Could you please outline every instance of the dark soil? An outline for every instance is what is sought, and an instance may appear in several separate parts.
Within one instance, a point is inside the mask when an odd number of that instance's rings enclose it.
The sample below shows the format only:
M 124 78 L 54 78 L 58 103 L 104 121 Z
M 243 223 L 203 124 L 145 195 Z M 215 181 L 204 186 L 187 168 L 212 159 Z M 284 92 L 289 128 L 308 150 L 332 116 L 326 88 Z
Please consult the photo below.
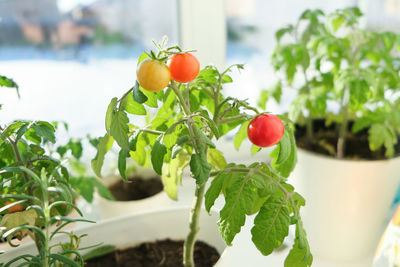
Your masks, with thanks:
M 183 267 L 182 259 L 183 255 L 183 241 L 173 241 L 168 239 L 159 241 L 146 243 L 141 244 L 135 247 L 122 250 L 118 250 L 104 256 L 98 257 L 100 258 L 91 259 L 85 263 L 85 267 L 103 267 L 107 266 L 116 267 L 177 267 Z M 199 240 L 195 245 L 194 257 L 195 265 L 197 267 L 211 267 L 217 262 L 220 256 L 216 249 Z
M 325 120 L 313 120 L 313 139 L 309 140 L 306 135 L 306 127 L 296 125 L 296 138 L 297 146 L 306 150 L 330 156 L 335 156 L 337 147 L 338 137 L 338 129 L 339 125 L 335 124 L 331 124 L 329 127 L 325 126 Z M 353 123 L 349 123 L 348 136 L 347 134 L 345 145 L 345 158 L 352 159 L 361 159 L 374 160 L 385 159 L 385 148 L 383 147 L 376 151 L 372 151 L 369 149 L 368 134 L 368 129 L 363 130 L 355 134 L 351 130 Z M 400 138 L 399 141 L 395 148 L 395 154 L 400 156 Z
M 110 191 L 116 200 L 121 201 L 127 201 L 144 199 L 154 195 L 162 191 L 163 189 L 163 185 L 160 177 L 156 176 L 152 178 L 145 179 L 137 176 L 129 177 L 127 181 L 120 180 L 116 183 L 112 184 L 109 188 Z

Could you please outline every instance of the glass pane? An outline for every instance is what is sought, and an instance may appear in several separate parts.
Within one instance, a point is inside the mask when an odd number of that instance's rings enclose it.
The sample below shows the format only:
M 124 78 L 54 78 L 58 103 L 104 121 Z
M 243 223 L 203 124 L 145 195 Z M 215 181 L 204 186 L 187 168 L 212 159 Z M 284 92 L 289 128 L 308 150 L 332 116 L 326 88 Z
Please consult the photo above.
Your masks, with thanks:
M 64 120 L 71 124 L 70 130 L 72 135 L 83 135 L 87 133 L 100 134 L 104 132 L 103 119 L 107 105 L 112 97 L 121 94 L 132 86 L 135 80 L 136 60 L 141 53 L 152 46 L 152 40 L 160 41 L 164 35 L 168 36 L 171 43 L 177 43 L 178 35 L 178 27 L 177 0 L 28 0 L 0 0 L 0 74 L 13 78 L 20 85 L 21 97 L 20 101 L 12 90 L 1 89 L 0 102 L 4 104 L 0 116 L 0 121 L 19 119 Z
M 270 63 L 270 58 L 276 44 L 275 37 L 275 32 L 280 28 L 290 23 L 295 23 L 298 18 L 305 9 L 321 9 L 326 12 L 332 11 L 336 9 L 350 6 L 358 4 L 356 0 L 322 1 L 314 0 L 306 1 L 288 0 L 274 1 L 252 0 L 243 1 L 237 0 L 227 0 L 227 23 L 228 35 L 227 58 L 227 64 L 240 63 L 245 63 L 245 70 L 240 73 L 235 75 L 235 84 L 229 88 L 229 93 L 238 97 L 242 97 L 245 89 L 247 98 L 255 105 L 261 89 L 268 87 L 274 83 L 274 72 Z M 285 102 L 284 96 L 282 108 L 272 106 L 268 107 L 268 111 L 278 111 L 284 109 L 286 105 L 290 102 L 290 95 Z

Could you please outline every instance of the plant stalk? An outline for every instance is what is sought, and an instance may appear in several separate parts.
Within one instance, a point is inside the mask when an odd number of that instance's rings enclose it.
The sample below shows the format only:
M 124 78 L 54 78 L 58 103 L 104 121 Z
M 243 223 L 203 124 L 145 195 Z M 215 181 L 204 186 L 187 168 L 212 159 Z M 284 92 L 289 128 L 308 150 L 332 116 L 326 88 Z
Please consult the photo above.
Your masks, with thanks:
M 337 158 L 344 158 L 345 154 L 346 144 L 346 139 L 348 128 L 348 105 L 346 104 L 348 96 L 348 90 L 345 90 L 342 102 L 342 106 L 341 111 L 343 120 L 340 126 L 339 132 L 339 136 L 337 146 Z
M 203 201 L 205 189 L 205 185 L 200 186 L 196 185 L 195 195 L 190 213 L 189 228 L 189 232 L 184 242 L 183 261 L 185 267 L 194 267 L 194 260 L 193 256 L 194 252 L 194 247 L 196 239 L 197 234 L 199 230 L 199 220 L 200 216 L 201 208 Z M 191 116 L 191 112 L 189 107 L 186 102 L 181 92 L 173 81 L 170 86 L 177 96 L 186 116 Z M 188 125 L 188 129 L 191 136 L 194 140 L 194 148 L 196 153 L 199 154 L 199 148 L 200 142 L 196 135 L 196 126 L 191 118 L 187 121 Z
M 186 238 L 184 244 L 183 257 L 184 263 L 183 261 L 185 267 L 194 267 L 194 261 L 193 257 L 194 253 L 194 247 L 196 239 L 197 234 L 199 231 L 199 219 L 204 196 L 205 189 L 205 185 L 200 186 L 196 185 L 195 195 L 190 213 L 189 232 Z

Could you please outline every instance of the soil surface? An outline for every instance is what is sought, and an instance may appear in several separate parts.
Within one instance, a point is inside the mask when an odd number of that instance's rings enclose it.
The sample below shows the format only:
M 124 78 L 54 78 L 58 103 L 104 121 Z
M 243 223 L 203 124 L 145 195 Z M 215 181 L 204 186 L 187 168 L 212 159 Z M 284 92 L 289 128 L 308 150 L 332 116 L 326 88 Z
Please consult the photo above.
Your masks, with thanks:
M 93 259 L 91 259 L 85 263 L 86 267 L 136 267 L 183 267 L 182 261 L 183 253 L 183 241 L 175 241 L 167 239 L 160 241 L 145 243 L 139 245 L 135 247 L 122 250 L 118 250 L 106 255 Z M 216 249 L 199 240 L 195 245 L 194 257 L 195 265 L 197 267 L 211 267 L 217 262 L 220 256 Z
M 148 178 L 144 179 L 138 176 L 132 176 L 134 177 L 129 177 L 127 182 L 122 180 L 122 179 L 115 183 L 110 186 L 109 189 L 112 194 L 117 201 L 127 201 L 144 199 L 154 195 L 162 191 L 163 189 L 163 185 L 160 177 L 156 176 L 152 178 Z
M 301 126 L 296 126 L 296 138 L 297 146 L 306 150 L 315 152 L 321 154 L 332 156 L 336 156 L 338 137 L 338 124 L 333 124 L 327 127 L 324 120 L 314 120 L 313 125 L 314 132 L 312 140 L 309 140 L 306 135 L 306 128 Z M 373 160 L 386 159 L 385 154 L 385 148 L 383 147 L 376 151 L 372 151 L 369 149 L 368 134 L 368 129 L 363 130 L 355 134 L 351 130 L 353 123 L 349 123 L 349 127 L 345 145 L 345 158 L 352 159 L 364 159 Z M 400 137 L 395 149 L 395 156 L 400 156 Z

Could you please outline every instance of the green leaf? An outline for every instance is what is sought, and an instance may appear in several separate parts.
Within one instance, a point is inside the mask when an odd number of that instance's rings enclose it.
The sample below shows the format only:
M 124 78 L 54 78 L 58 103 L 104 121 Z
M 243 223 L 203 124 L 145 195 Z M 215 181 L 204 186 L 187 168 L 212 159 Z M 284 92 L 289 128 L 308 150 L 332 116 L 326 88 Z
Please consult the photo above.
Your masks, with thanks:
M 279 150 L 279 153 L 277 158 L 275 162 L 275 164 L 279 165 L 285 162 L 289 157 L 292 150 L 292 145 L 296 145 L 292 143 L 289 135 L 287 131 L 285 131 L 284 134 L 281 139 L 277 146 Z
M 1 134 L 0 137 L 2 140 L 6 140 L 6 139 L 14 134 L 19 128 L 25 124 L 24 122 L 20 121 L 16 121 L 7 126 Z
M 386 125 L 378 123 L 374 123 L 371 127 L 368 132 L 369 136 L 368 135 L 369 145 L 371 150 L 374 151 L 378 150 L 382 145 L 384 145 L 386 149 L 386 151 L 385 156 L 390 157 L 394 155 L 394 145 L 395 145 L 397 141 L 397 137 L 395 131 L 391 128 Z
M 11 79 L 4 76 L 1 76 L 0 74 L 0 86 L 11 88 L 15 88 L 18 89 L 18 85 Z
M 252 205 L 254 197 L 254 193 L 251 185 L 246 178 L 242 179 L 236 179 L 229 188 L 226 189 L 225 200 L 225 204 L 223 208 L 220 212 L 220 218 L 218 224 L 221 234 L 223 238 L 228 245 L 231 245 L 234 238 L 236 234 L 240 232 L 241 228 L 245 223 L 246 213 L 251 210 Z
M 177 187 L 181 182 L 183 170 L 189 163 L 189 156 L 182 153 L 175 158 L 170 161 L 169 164 L 165 164 L 163 167 L 162 180 L 164 186 L 164 190 L 171 199 L 176 200 L 178 199 L 178 191 Z
M 266 108 L 266 105 L 268 101 L 269 97 L 269 93 L 268 90 L 262 90 L 257 102 L 257 106 L 261 108 L 263 110 L 267 109 Z
M 145 148 L 147 145 L 146 141 L 144 139 L 143 135 L 139 135 L 137 140 L 136 149 L 135 151 L 130 151 L 130 155 L 132 159 L 136 161 L 139 165 L 143 166 L 146 164 L 147 158 L 147 154 Z
M 287 257 L 284 264 L 285 267 L 308 267 L 312 265 L 313 259 L 312 255 L 310 254 L 309 253 L 307 248 L 302 248 L 299 246 L 299 242 L 298 238 L 296 238 L 294 244 Z
M 210 186 L 205 194 L 205 207 L 208 213 L 209 212 L 210 212 L 211 207 L 214 205 L 215 201 L 221 193 L 224 181 L 225 181 L 225 177 L 230 175 L 227 173 L 221 172 L 215 177 L 213 179 L 210 185 Z
M 225 168 L 227 164 L 222 152 L 216 149 L 209 148 L 207 151 L 207 159 L 208 161 L 215 169 L 220 170 Z
M 49 257 L 55 259 L 60 262 L 61 262 L 68 265 L 66 266 L 76 267 L 80 267 L 81 265 L 67 257 L 63 255 L 59 254 L 50 254 Z
M 138 82 L 136 80 L 135 87 L 134 85 L 132 93 L 133 97 L 133 100 L 140 104 L 142 104 L 148 100 L 147 96 L 138 88 L 140 87 Z
M 117 106 L 118 101 L 117 97 L 114 97 L 110 102 L 109 106 L 108 106 L 105 119 L 105 123 L 106 131 L 109 132 L 109 128 L 110 129 L 113 117 L 113 115 Z
M 44 139 L 49 141 L 53 143 L 53 145 L 56 141 L 55 134 L 55 130 L 53 126 L 49 123 L 44 121 L 40 121 L 33 124 L 33 128 L 37 135 L 43 137 Z
M 253 155 L 259 152 L 259 150 L 260 152 L 262 148 L 254 145 L 252 145 L 251 150 L 251 155 Z
M 247 130 L 249 123 L 249 121 L 245 121 L 241 126 L 239 129 L 238 133 L 235 135 L 234 140 L 234 145 L 236 150 L 239 150 L 240 146 L 243 141 L 247 136 Z
M 147 59 L 150 59 L 149 55 L 145 52 L 143 53 L 139 56 L 137 66 L 139 66 L 141 62 L 142 62 Z
M 271 166 L 275 169 L 284 177 L 288 177 L 295 167 L 297 162 L 297 150 L 296 143 L 293 130 L 292 131 L 291 127 L 285 126 L 285 130 L 284 139 L 284 143 L 280 143 L 271 153 L 270 156 L 273 160 L 272 161 Z M 290 147 L 290 151 L 288 155 L 288 153 Z
M 129 130 L 129 125 L 128 127 L 129 120 L 126 113 L 121 110 L 119 110 L 113 114 L 110 128 L 109 133 L 123 150 L 129 151 L 129 136 L 128 138 Z
M 211 147 L 211 148 L 215 148 L 216 147 L 214 143 L 199 129 L 197 129 L 197 135 L 203 143 Z
M 138 115 L 146 115 L 147 113 L 145 107 L 141 104 L 137 102 L 131 97 L 127 97 L 123 99 L 122 105 L 123 109 L 127 112 L 131 114 Z
M 147 101 L 143 104 L 145 104 L 150 107 L 157 108 L 158 106 L 157 97 L 157 93 L 152 92 L 145 90 L 143 90 L 143 93 L 146 95 L 147 99 Z
M 136 147 L 138 139 L 140 132 L 140 130 L 137 130 L 133 132 L 129 139 L 129 145 L 130 151 L 136 151 Z
M 160 175 L 162 174 L 162 168 L 164 161 L 164 157 L 167 152 L 166 146 L 160 142 L 162 141 L 163 135 L 160 135 L 156 140 L 152 148 L 151 155 L 151 160 L 153 168 L 156 173 Z
M 86 254 L 83 257 L 84 260 L 87 261 L 91 259 L 103 256 L 113 252 L 117 249 L 116 248 L 114 245 L 104 245 L 97 247 Z
M 97 153 L 95 157 L 91 162 L 91 165 L 94 172 L 98 177 L 101 177 L 101 169 L 103 165 L 105 155 L 112 146 L 114 141 L 114 139 L 108 134 L 107 134 L 103 137 L 99 138 L 99 143 L 97 147 Z
M 114 197 L 106 186 L 96 178 L 94 178 L 93 177 L 92 182 L 95 188 L 96 187 L 99 194 L 101 196 L 104 198 L 111 200 L 114 200 Z
M 126 175 L 126 159 L 129 155 L 129 152 L 123 149 L 121 149 L 119 153 L 118 160 L 118 169 L 121 176 L 125 181 L 127 180 Z
M 200 113 L 201 117 L 205 119 L 207 124 L 211 131 L 218 140 L 220 136 L 220 133 L 217 126 L 214 121 L 210 118 L 207 111 L 203 110 Z
M 254 220 L 254 226 L 251 231 L 252 235 L 252 240 L 253 242 L 261 253 L 266 256 L 272 253 L 274 249 L 279 247 L 282 245 L 283 241 L 288 234 L 290 222 L 290 212 L 285 199 L 281 197 L 272 196 L 267 199 L 257 215 Z
M 199 150 L 199 154 L 192 154 L 190 162 L 190 169 L 193 176 L 196 180 L 197 185 L 203 185 L 207 182 L 212 166 L 207 162 L 207 158 L 204 147 L 200 147 Z

